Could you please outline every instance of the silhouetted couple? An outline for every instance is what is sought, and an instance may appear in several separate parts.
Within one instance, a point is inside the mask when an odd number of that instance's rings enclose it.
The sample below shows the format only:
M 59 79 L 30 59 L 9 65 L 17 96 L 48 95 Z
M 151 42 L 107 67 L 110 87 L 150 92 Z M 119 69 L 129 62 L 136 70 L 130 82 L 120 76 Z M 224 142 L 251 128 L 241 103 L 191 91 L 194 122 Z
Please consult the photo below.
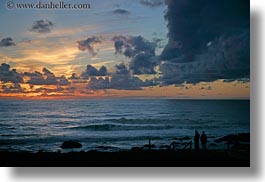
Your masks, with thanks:
M 198 131 L 196 129 L 194 139 L 194 145 L 195 151 L 199 151 L 200 149 L 200 144 L 199 144 L 201 140 L 202 149 L 205 150 L 208 148 L 206 147 L 207 141 L 207 136 L 203 130 L 201 137 Z

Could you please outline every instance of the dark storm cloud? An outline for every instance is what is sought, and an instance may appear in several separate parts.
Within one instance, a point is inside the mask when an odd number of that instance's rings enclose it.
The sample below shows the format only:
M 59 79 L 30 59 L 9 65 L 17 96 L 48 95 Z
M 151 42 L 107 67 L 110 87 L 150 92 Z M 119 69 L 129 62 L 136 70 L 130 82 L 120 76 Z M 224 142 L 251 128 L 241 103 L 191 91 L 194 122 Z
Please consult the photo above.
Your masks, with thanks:
M 30 30 L 30 31 L 38 33 L 50 33 L 52 28 L 53 28 L 54 25 L 53 22 L 52 22 L 48 20 L 38 20 L 34 22 Z
M 169 42 L 162 56 L 166 59 L 174 58 L 180 55 L 184 55 L 185 59 L 182 61 L 192 61 L 195 55 L 202 52 L 207 43 L 221 36 L 229 37 L 230 35 L 237 34 L 245 29 L 249 29 L 249 1 L 243 0 L 236 0 L 232 1 L 226 0 L 219 0 L 215 1 L 209 0 L 199 0 L 195 1 L 189 0 L 180 0 L 176 1 L 172 0 L 167 0 L 168 9 L 165 17 L 168 22 L 168 26 L 169 32 L 168 31 Z M 177 52 L 174 54 L 172 53 L 172 49 Z
M 150 7 L 156 7 L 160 6 L 164 4 L 164 0 L 140 0 L 140 3 L 143 5 Z
M 123 9 L 117 9 L 111 12 L 114 14 L 121 15 L 128 15 L 131 13 L 127 10 Z
M 43 68 L 42 73 L 36 71 L 33 73 L 26 72 L 23 74 L 31 79 L 26 83 L 30 84 L 35 85 L 56 85 L 65 86 L 70 84 L 66 77 L 65 76 L 57 77 L 50 71 L 46 68 Z
M 10 67 L 11 66 L 5 63 L 2 63 L 0 67 L 0 81 L 4 82 L 21 83 L 23 82 L 23 79 L 22 75 L 21 75 L 14 69 L 11 70 Z
M 112 40 L 114 41 L 114 45 L 116 52 L 116 53 L 123 54 L 127 57 L 129 57 L 130 58 L 135 56 L 140 53 L 146 53 L 150 54 L 155 55 L 155 52 L 156 44 L 145 39 L 141 36 L 127 36 L 129 37 L 121 36 L 114 36 Z
M 137 75 L 146 74 L 154 74 L 156 73 L 154 69 L 154 68 L 156 65 L 156 61 L 154 55 L 151 54 L 141 53 L 134 57 L 130 63 L 130 69 L 133 70 L 133 74 Z
M 172 0 L 165 0 L 168 7 L 165 17 L 168 22 L 168 44 L 164 49 L 160 57 L 162 61 L 160 68 L 163 74 L 162 81 L 166 84 L 176 84 L 185 82 L 192 83 L 197 83 L 203 81 L 213 81 L 217 79 L 237 79 L 249 77 L 250 71 L 250 33 L 249 28 L 250 24 L 249 20 L 250 16 L 249 11 L 249 1 L 235 0 L 234 1 L 222 0 L 213 1 L 209 0 L 197 0 L 199 1 L 183 0 L 176 1 Z
M 11 37 L 6 37 L 8 38 L 3 38 L 0 42 L 0 47 L 6 47 L 15 46 L 16 45 Z
M 90 52 L 92 55 L 93 56 L 97 55 L 96 54 L 96 53 L 94 49 L 94 45 L 98 43 L 101 43 L 101 41 L 99 37 L 92 36 L 94 37 L 90 37 L 84 40 L 78 41 L 77 40 L 78 45 L 78 49 L 82 51 L 86 51 L 86 50 Z
M 130 65 L 130 70 L 132 70 L 134 75 L 147 74 L 153 74 L 155 73 L 154 68 L 155 67 L 157 63 L 157 59 L 155 55 L 156 44 L 145 39 L 141 36 L 127 36 L 129 37 L 121 36 L 114 36 L 112 40 L 114 41 L 114 45 L 116 52 L 116 54 L 122 54 L 126 57 L 131 58 Z
M 196 83 L 204 81 L 209 82 L 214 81 L 218 79 L 234 79 L 249 78 L 249 52 L 248 54 L 249 46 L 249 41 L 241 37 L 242 35 L 237 36 L 224 39 L 220 38 L 219 40 L 214 41 L 210 47 L 208 47 L 205 53 L 196 55 L 194 61 L 188 62 L 183 62 L 177 63 L 173 61 L 165 61 L 160 65 L 160 69 L 163 74 L 162 81 L 166 84 L 180 84 L 184 82 L 191 83 Z M 248 34 L 242 36 L 248 37 Z

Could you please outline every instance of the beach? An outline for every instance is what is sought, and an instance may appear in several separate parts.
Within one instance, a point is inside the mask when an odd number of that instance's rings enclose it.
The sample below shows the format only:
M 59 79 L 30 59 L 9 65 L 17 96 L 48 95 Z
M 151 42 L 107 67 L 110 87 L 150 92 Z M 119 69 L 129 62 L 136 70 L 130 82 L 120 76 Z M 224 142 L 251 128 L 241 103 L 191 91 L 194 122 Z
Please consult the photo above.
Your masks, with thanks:
M 202 151 L 198 153 L 194 151 L 185 150 L 179 151 L 172 151 L 161 150 L 157 151 L 141 151 L 135 152 L 131 151 L 109 152 L 100 152 L 96 151 L 82 152 L 58 153 L 42 152 L 35 153 L 21 152 L 0 152 L 0 166 L 21 167 L 250 167 L 250 154 L 246 151 L 242 152 L 236 151 L 236 152 L 217 150 L 209 150 L 204 152 Z

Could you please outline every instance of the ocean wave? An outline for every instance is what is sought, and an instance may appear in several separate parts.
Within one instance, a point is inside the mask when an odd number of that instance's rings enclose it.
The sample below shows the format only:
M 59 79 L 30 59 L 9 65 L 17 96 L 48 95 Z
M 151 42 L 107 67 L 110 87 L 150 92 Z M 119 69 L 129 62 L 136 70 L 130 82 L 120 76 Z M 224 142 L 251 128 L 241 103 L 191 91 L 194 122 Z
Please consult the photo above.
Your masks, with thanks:
M 175 127 L 171 125 L 126 125 L 108 124 L 96 124 L 94 125 L 89 125 L 81 126 L 71 127 L 67 129 L 79 129 L 95 131 L 109 131 L 126 130 L 162 130 L 171 129 Z
M 162 125 L 160 126 L 167 125 L 175 125 L 182 126 L 193 125 L 200 124 L 198 125 L 206 124 L 210 124 L 215 122 L 217 121 L 213 120 L 198 118 L 195 119 L 191 118 L 167 118 L 163 117 L 159 118 L 151 118 L 133 119 L 129 119 L 122 117 L 123 118 L 115 119 L 109 119 L 102 121 L 105 122 L 109 122 L 117 124 L 137 124 L 142 125 L 140 124 L 153 125 Z
M 125 117 L 130 115 L 127 114 L 106 114 L 103 116 L 108 117 Z
M 3 137 L 28 137 L 35 136 L 39 136 L 39 134 L 1 134 L 0 136 Z
M 110 119 L 106 120 L 109 121 L 113 123 L 126 124 L 177 124 L 175 123 L 182 120 L 179 119 L 173 119 L 157 118 L 151 118 L 135 119 L 129 119 L 122 117 L 123 118 L 115 119 Z

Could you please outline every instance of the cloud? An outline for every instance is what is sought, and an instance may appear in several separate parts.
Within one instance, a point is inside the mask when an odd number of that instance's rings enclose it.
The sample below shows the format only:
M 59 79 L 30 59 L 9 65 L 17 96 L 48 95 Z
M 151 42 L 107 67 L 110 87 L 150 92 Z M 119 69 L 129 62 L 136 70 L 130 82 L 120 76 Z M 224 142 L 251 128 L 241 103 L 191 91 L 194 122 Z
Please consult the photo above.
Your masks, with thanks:
M 95 77 L 91 77 L 89 81 L 88 88 L 94 90 L 109 89 L 110 87 L 110 81 L 108 77 L 104 78 L 102 77 L 97 78 Z
M 130 69 L 133 70 L 133 74 L 137 75 L 146 74 L 156 74 L 154 68 L 156 65 L 156 59 L 153 54 L 140 53 L 134 57 L 130 63 Z
M 28 84 L 39 85 L 54 85 L 65 86 L 70 84 L 66 77 L 65 76 L 57 77 L 50 71 L 46 68 L 43 68 L 42 73 L 36 71 L 33 73 L 25 72 L 24 75 L 25 76 L 29 77 Z
M 123 54 L 123 50 L 126 45 L 127 48 L 127 38 L 124 36 L 116 36 L 111 39 L 114 41 L 115 52 L 116 50 L 115 54 Z
M 249 54 L 247 50 L 249 50 L 249 40 L 247 40 L 249 35 L 245 34 L 246 35 L 240 35 L 226 39 L 221 39 L 217 40 L 202 54 L 196 55 L 193 62 L 177 62 L 165 61 L 160 65 L 160 69 L 163 75 L 161 80 L 166 84 L 180 84 L 185 82 L 189 83 L 208 82 L 214 81 L 220 79 L 234 79 L 249 78 Z M 247 38 L 245 39 L 240 36 L 244 36 Z
M 24 90 L 19 83 L 14 83 L 14 84 L 9 86 L 3 85 L 2 86 L 2 91 L 0 92 L 4 93 L 8 93 L 6 94 L 13 93 L 22 93 L 26 92 Z
M 30 31 L 38 33 L 50 33 L 52 28 L 53 28 L 54 24 L 54 23 L 48 20 L 38 20 L 34 22 L 30 30 Z
M 78 73 L 72 73 L 71 77 L 68 78 L 71 80 L 77 80 L 81 78 L 76 74 Z
M 126 90 L 141 90 L 141 87 L 143 82 L 139 78 L 132 76 L 126 66 L 122 63 L 120 64 L 115 66 L 116 68 L 116 72 L 111 75 L 111 78 L 107 77 L 103 78 L 104 77 L 94 78 L 96 77 L 91 77 L 88 86 L 89 89 L 96 89 L 94 90 L 101 89 L 107 89 Z
M 114 41 L 114 46 L 116 51 L 115 54 L 122 54 L 126 57 L 131 58 L 129 69 L 133 71 L 133 74 L 137 75 L 144 74 L 153 74 L 155 73 L 154 68 L 156 65 L 156 61 L 155 54 L 156 44 L 145 39 L 141 36 L 127 36 L 129 37 L 121 36 L 116 36 L 111 39 Z
M 93 56 L 97 55 L 96 54 L 95 50 L 94 49 L 94 45 L 100 43 L 101 43 L 101 41 L 99 37 L 92 36 L 94 37 L 90 37 L 84 40 L 78 41 L 77 40 L 78 45 L 78 49 L 82 51 L 86 51 L 86 50 L 90 52 L 92 55 Z
M 137 77 L 132 75 L 124 63 L 122 63 L 115 66 L 116 70 L 114 73 L 113 73 L 108 77 L 90 77 L 89 83 L 87 88 L 90 89 L 95 90 L 106 89 L 125 90 L 142 90 L 142 87 L 156 86 L 158 83 L 156 79 L 148 80 L 143 81 Z
M 8 62 L 12 62 L 16 63 L 16 67 L 18 67 L 20 71 L 26 72 L 31 72 L 36 70 L 40 70 L 44 67 L 53 67 L 53 72 L 57 74 L 64 74 L 70 76 L 74 69 L 75 65 L 72 64 L 73 60 L 78 59 L 80 52 L 76 47 L 76 43 L 70 40 L 64 40 L 61 38 L 50 40 L 40 38 L 42 39 L 37 39 L 31 40 L 31 43 L 20 43 L 16 50 L 16 54 L 9 51 L 3 52 L 2 51 L 3 55 L 0 55 L 0 57 Z M 63 49 L 61 48 L 63 44 Z
M 209 0 L 201 0 L 194 2 L 192 0 L 182 1 L 167 0 L 168 9 L 165 17 L 168 22 L 168 27 L 169 31 L 168 34 L 169 42 L 162 55 L 163 59 L 171 59 L 183 55 L 185 59 L 181 60 L 187 62 L 193 60 L 195 55 L 202 52 L 208 43 L 218 37 L 223 36 L 229 37 L 231 35 L 242 29 L 249 30 L 249 2 L 247 1 L 236 0 L 232 2 L 227 0 L 219 0 L 216 2 Z M 176 51 L 175 55 L 172 51 Z
M 6 37 L 8 38 L 3 38 L 0 42 L 0 47 L 6 47 L 15 46 L 16 45 L 11 37 Z
M 119 75 L 129 75 L 130 73 L 130 72 L 127 68 L 124 63 L 120 63 L 122 64 L 115 65 L 116 71 L 115 75 L 116 74 Z
M 116 36 L 111 39 L 114 41 L 114 45 L 116 52 L 116 54 L 124 54 L 125 56 L 130 58 L 135 56 L 140 53 L 146 53 L 153 54 L 154 56 L 155 52 L 156 44 L 145 39 L 141 36 L 127 36 L 129 37 L 121 36 Z
M 220 0 L 216 1 L 206 0 L 200 0 L 195 2 L 190 0 L 182 1 L 167 0 L 166 3 L 168 8 L 165 17 L 168 22 L 168 43 L 164 49 L 160 57 L 161 61 L 160 69 L 163 75 L 161 79 L 165 84 L 177 84 L 185 82 L 192 83 L 196 83 L 204 81 L 213 81 L 219 79 L 233 79 L 248 78 L 250 73 L 250 42 L 249 1 L 236 0 L 232 2 L 227 0 Z
M 65 86 L 70 84 L 66 77 L 63 75 L 57 78 L 57 85 L 64 86 Z
M 128 15 L 131 13 L 127 10 L 123 9 L 117 9 L 111 12 L 114 14 L 121 15 Z
M 143 5 L 150 7 L 156 7 L 160 6 L 164 4 L 164 0 L 140 0 L 140 3 Z
M 91 65 L 87 65 L 86 69 L 81 75 L 81 77 L 86 79 L 87 78 L 91 76 L 106 76 L 108 73 L 107 68 L 104 66 L 100 66 L 102 67 L 98 70 L 94 67 Z
M 14 69 L 10 70 L 10 65 L 5 63 L 2 63 L 0 67 L 0 81 L 4 82 L 21 83 L 23 82 L 23 79 L 22 75 L 19 74 L 16 70 L 17 69 Z
M 142 90 L 142 87 L 146 87 L 158 85 L 158 80 L 156 79 L 147 80 L 143 81 L 139 78 L 131 74 L 132 72 L 126 67 L 124 63 L 119 64 L 115 66 L 115 72 L 109 73 L 105 65 L 98 69 L 90 65 L 87 66 L 86 69 L 80 76 L 75 73 L 68 79 L 64 76 L 56 76 L 53 72 L 46 68 L 43 68 L 41 72 L 36 71 L 32 72 L 17 73 L 16 70 L 10 70 L 10 66 L 4 62 L 0 67 L 0 80 L 2 83 L 0 88 L 0 92 L 6 94 L 12 93 L 35 94 L 43 94 L 43 96 L 56 95 L 64 95 L 68 94 L 72 95 L 76 92 L 83 93 L 84 90 L 94 91 L 112 89 L 117 90 Z M 23 82 L 23 85 L 18 84 Z
M 38 88 L 34 91 L 32 92 L 38 93 L 43 92 L 47 94 L 48 93 L 54 92 L 59 93 L 64 93 L 68 91 L 67 89 L 61 87 L 53 88 L 45 88 L 42 87 Z

